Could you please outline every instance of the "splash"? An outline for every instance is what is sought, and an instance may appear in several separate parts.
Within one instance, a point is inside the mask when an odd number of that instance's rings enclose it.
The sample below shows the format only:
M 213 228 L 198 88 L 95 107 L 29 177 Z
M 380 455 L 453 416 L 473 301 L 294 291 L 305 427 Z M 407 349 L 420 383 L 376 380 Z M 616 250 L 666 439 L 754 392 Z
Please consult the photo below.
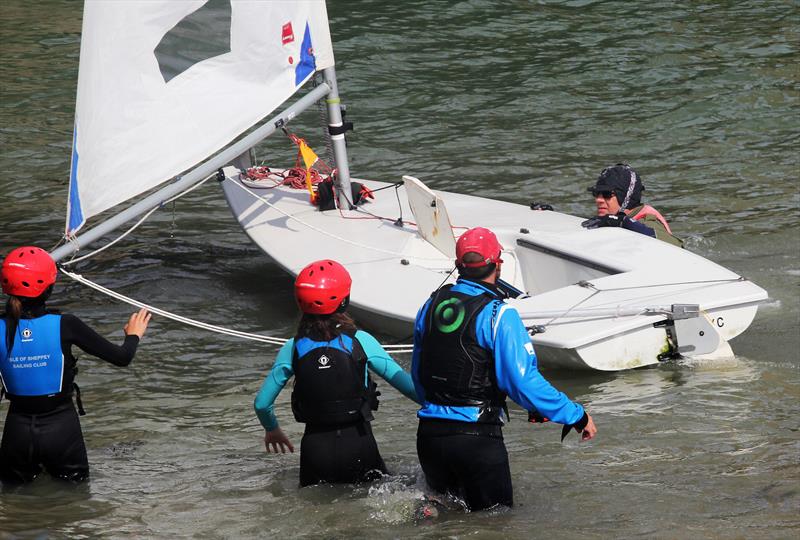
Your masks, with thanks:
M 371 510 L 369 514 L 370 519 L 389 524 L 414 523 L 423 523 L 437 520 L 443 513 L 462 512 L 468 511 L 465 503 L 458 498 L 432 493 L 425 484 L 424 475 L 418 465 L 415 470 L 391 476 L 387 475 L 370 486 L 366 501 Z

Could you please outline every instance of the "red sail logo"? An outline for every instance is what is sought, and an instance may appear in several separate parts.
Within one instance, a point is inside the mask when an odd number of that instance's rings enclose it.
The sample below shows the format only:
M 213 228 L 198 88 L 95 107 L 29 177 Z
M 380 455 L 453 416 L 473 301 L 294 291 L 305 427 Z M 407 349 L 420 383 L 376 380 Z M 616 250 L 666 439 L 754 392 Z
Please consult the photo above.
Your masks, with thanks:
M 294 41 L 294 35 L 292 26 L 291 22 L 288 22 L 282 26 L 282 44 L 285 45 Z

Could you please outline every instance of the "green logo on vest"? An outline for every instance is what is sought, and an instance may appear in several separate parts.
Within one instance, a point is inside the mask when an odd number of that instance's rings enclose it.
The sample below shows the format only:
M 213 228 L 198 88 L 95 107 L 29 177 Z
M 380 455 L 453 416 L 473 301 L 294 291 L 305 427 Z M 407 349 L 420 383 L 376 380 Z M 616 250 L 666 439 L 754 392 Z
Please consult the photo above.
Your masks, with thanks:
M 451 298 L 439 304 L 434 311 L 434 322 L 438 330 L 442 333 L 451 333 L 459 329 L 463 322 L 465 317 L 465 308 L 458 298 Z

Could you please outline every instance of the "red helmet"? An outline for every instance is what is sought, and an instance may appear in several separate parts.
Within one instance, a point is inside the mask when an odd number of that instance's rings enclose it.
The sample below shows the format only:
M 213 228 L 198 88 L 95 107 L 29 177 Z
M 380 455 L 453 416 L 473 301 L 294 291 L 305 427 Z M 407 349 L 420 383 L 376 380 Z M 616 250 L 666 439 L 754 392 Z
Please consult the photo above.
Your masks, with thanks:
M 459 237 L 456 246 L 456 266 L 476 268 L 492 264 L 502 263 L 501 255 L 502 247 L 495 235 L 491 230 L 481 227 L 477 227 L 468 230 Z M 481 256 L 483 260 L 469 263 L 463 261 L 463 257 L 468 253 L 477 253 Z
M 327 259 L 313 262 L 300 271 L 295 282 L 295 297 L 300 308 L 305 314 L 324 315 L 335 313 L 349 297 L 351 288 L 352 280 L 346 269 L 338 262 Z
M 45 292 L 48 287 L 55 283 L 57 274 L 55 262 L 45 250 L 32 246 L 24 246 L 12 250 L 4 259 L 1 273 L 2 291 L 9 295 L 34 298 Z

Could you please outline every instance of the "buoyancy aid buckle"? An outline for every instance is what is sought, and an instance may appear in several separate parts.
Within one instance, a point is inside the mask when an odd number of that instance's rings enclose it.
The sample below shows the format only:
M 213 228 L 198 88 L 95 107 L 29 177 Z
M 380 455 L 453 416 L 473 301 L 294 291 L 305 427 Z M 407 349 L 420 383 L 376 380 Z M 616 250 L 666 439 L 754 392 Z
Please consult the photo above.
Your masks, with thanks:
M 379 399 L 378 399 L 381 394 L 381 392 L 377 390 L 377 383 L 370 377 L 368 377 L 368 384 L 365 397 L 365 404 L 369 406 L 368 413 L 372 411 L 377 411 L 379 407 Z

